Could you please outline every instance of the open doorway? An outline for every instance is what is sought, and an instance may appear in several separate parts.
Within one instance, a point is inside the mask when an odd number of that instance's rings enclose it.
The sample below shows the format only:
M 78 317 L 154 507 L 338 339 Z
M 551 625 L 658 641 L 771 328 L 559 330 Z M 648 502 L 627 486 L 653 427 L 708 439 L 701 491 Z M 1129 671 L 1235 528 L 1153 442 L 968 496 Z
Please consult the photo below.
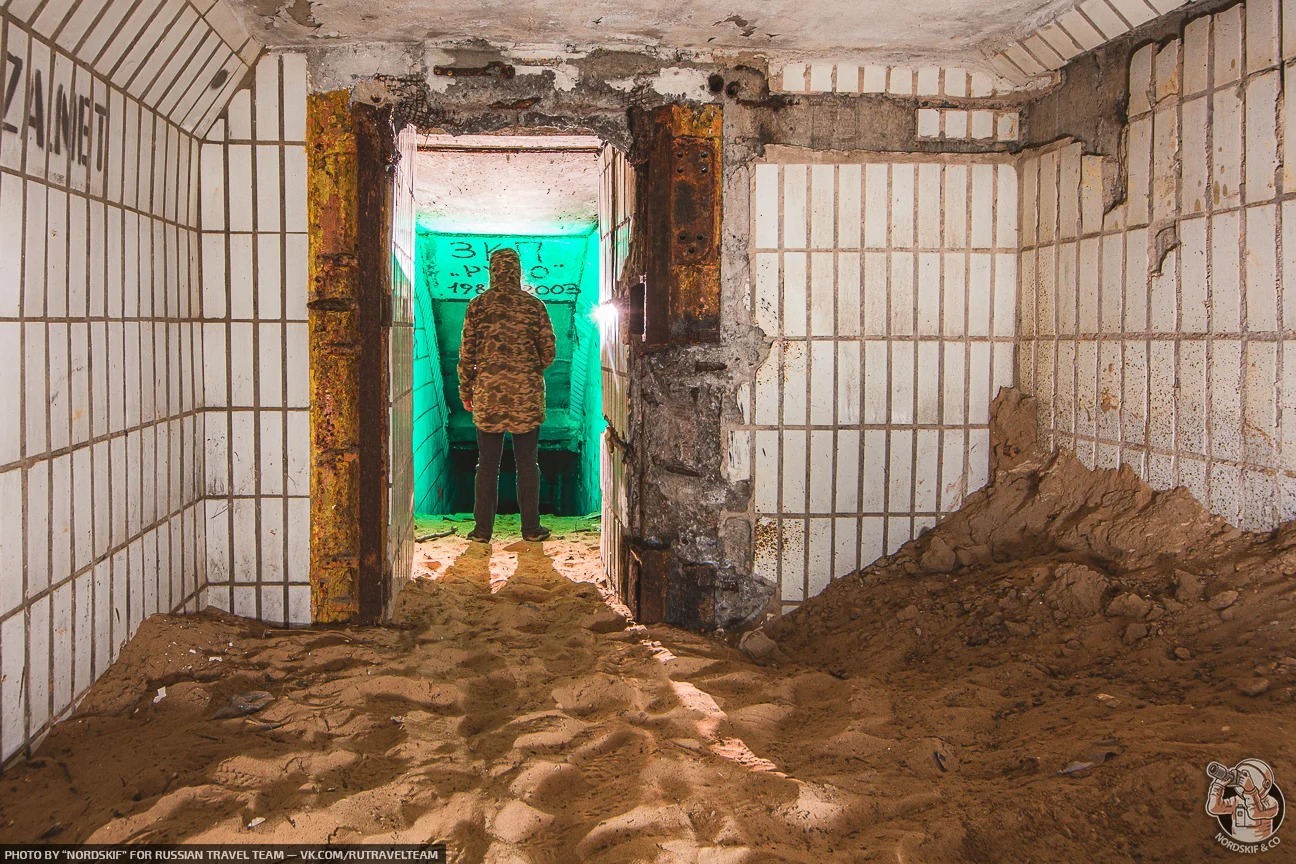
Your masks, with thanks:
M 546 419 L 539 431 L 540 513 L 574 570 L 567 575 L 613 587 L 600 556 L 605 487 L 608 477 L 607 417 L 624 417 L 625 386 L 604 392 L 618 330 L 611 304 L 615 255 L 609 251 L 616 225 L 607 176 L 609 152 L 596 137 L 557 135 L 430 136 L 421 134 L 403 153 L 411 160 L 413 231 L 409 266 L 412 301 L 412 343 L 408 381 L 411 406 L 408 440 L 410 458 L 415 540 L 421 540 L 413 557 L 415 574 L 445 568 L 461 553 L 471 522 L 477 443 L 473 417 L 459 401 L 457 367 L 464 318 L 469 301 L 489 287 L 489 255 L 498 248 L 514 248 L 521 258 L 523 288 L 544 302 L 555 332 L 556 360 L 546 372 Z M 506 545 L 520 538 L 513 455 L 507 443 L 501 466 L 495 539 Z

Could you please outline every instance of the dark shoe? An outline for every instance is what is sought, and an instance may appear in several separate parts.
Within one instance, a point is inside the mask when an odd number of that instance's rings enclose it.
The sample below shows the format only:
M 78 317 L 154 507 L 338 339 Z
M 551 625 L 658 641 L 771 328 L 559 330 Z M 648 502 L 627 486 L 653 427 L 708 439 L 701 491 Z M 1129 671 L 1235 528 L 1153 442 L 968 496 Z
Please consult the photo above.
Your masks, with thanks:
M 481 543 L 490 543 L 492 538 L 488 535 L 483 535 L 474 530 L 466 536 L 469 541 Z
M 542 527 L 530 532 L 523 532 L 523 539 L 528 542 L 540 542 L 548 539 L 551 535 L 551 530 Z

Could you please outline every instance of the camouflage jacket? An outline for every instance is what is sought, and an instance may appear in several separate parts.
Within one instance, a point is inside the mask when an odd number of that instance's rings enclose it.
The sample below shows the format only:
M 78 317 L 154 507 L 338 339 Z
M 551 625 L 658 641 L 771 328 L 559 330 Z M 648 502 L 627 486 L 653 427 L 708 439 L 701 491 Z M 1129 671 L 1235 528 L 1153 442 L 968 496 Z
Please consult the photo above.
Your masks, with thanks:
M 460 399 L 472 403 L 475 426 L 485 432 L 527 432 L 540 426 L 545 418 L 545 387 L 543 372 L 555 359 L 555 339 L 551 321 L 542 301 L 516 288 L 497 287 L 480 294 L 469 303 L 462 333 L 458 370 Z

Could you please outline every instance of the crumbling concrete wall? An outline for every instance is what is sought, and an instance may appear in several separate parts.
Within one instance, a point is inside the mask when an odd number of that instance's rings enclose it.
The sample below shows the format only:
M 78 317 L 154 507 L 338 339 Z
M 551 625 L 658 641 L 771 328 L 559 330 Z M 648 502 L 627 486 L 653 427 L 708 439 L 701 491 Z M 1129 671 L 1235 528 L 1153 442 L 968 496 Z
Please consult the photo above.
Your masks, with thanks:
M 1130 465 L 1156 489 L 1185 486 L 1212 511 L 1245 528 L 1264 530 L 1296 515 L 1296 344 L 1286 337 L 1296 323 L 1293 248 L 1296 140 L 1284 131 L 1293 110 L 1290 61 L 1296 57 L 1296 21 L 1284 19 L 1278 2 L 1253 0 L 1209 14 L 1180 15 L 1064 70 L 1065 84 L 1032 113 L 1031 140 L 1061 139 L 1026 153 L 1022 163 L 1022 249 L 1020 382 L 1040 403 L 1041 438 L 1047 445 L 1074 450 L 1088 466 Z
M 1012 179 L 1007 165 L 1016 142 L 946 134 L 946 124 L 933 137 L 919 111 L 1018 111 L 1023 108 L 1019 95 L 772 94 L 759 63 L 701 64 L 628 52 L 605 52 L 529 65 L 485 46 L 429 60 L 425 55 L 417 72 L 394 75 L 378 56 L 357 59 L 355 48 L 314 52 L 311 73 L 332 86 L 352 87 L 353 100 L 390 108 L 397 127 L 467 133 L 510 129 L 592 132 L 632 154 L 637 131 L 627 119 L 627 111 L 684 100 L 723 106 L 722 279 L 719 341 L 632 350 L 626 466 L 630 540 L 650 550 L 668 550 L 674 579 L 693 580 L 697 590 L 683 592 L 691 607 L 667 609 L 667 619 L 691 626 L 735 627 L 823 585 L 804 576 L 793 593 L 780 592 L 778 570 L 753 568 L 761 541 L 753 484 L 763 477 L 738 443 L 755 430 L 751 404 L 759 368 L 786 339 L 761 327 L 752 305 L 755 166 L 768 158 L 767 147 L 787 148 L 772 161 L 907 164 L 916 177 L 915 155 L 942 173 L 946 164 L 961 165 L 965 216 L 974 198 L 972 162 L 989 169 L 991 199 Z M 982 470 L 965 466 L 989 460 L 985 447 L 974 448 L 970 463 L 968 422 L 984 430 L 990 380 L 1010 384 L 1003 355 L 997 368 L 990 332 L 968 388 L 968 336 L 961 328 L 903 335 L 913 340 L 910 363 L 949 336 L 964 350 L 958 389 L 958 480 L 951 455 L 949 485 L 955 490 L 915 520 L 912 478 L 896 481 L 910 490 L 903 517 L 906 539 L 976 485 Z M 861 503 L 836 500 L 821 516 L 831 526 L 846 518 L 856 527 L 830 541 L 852 565 L 868 563 L 884 550 L 863 544 Z M 860 433 L 863 420 L 834 416 L 800 423 L 804 434 L 813 426 L 831 436 L 840 424 Z M 914 216 L 938 223 L 933 246 L 938 259 L 945 224 L 941 204 Z M 935 297 L 939 309 L 942 265 L 935 272 L 935 295 L 920 287 L 909 297 L 912 305 Z M 806 370 L 781 378 L 789 391 L 807 389 Z M 940 403 L 945 386 L 937 377 L 921 406 Z M 912 441 L 919 424 L 911 410 L 898 409 Z M 914 472 L 914 449 L 908 460 L 896 458 L 896 475 Z M 857 328 L 843 331 L 863 357 L 862 335 Z M 814 337 L 836 344 L 836 321 Z M 856 292 L 886 292 L 886 284 L 857 283 Z M 870 417 L 877 429 L 886 429 L 893 420 L 886 412 Z M 842 382 L 863 380 L 862 368 L 842 373 Z M 860 245 L 842 247 L 848 255 L 860 255 Z M 636 278 L 633 252 L 626 282 Z M 919 379 L 909 375 L 911 400 Z

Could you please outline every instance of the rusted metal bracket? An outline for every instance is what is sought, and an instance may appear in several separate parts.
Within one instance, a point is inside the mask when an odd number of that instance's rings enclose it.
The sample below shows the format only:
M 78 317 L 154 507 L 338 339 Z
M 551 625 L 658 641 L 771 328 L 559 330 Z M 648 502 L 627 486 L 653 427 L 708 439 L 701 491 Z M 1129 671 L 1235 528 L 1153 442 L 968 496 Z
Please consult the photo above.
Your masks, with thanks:
M 665 619 L 666 594 L 669 566 L 668 553 L 664 550 L 648 548 L 633 543 L 628 550 L 628 572 L 625 598 L 637 622 L 643 624 L 662 623 Z
M 331 312 L 339 312 L 348 311 L 354 309 L 355 305 L 354 301 L 338 298 L 319 298 L 308 301 L 307 305 L 308 311 Z
M 500 61 L 492 61 L 480 67 L 462 67 L 434 66 L 433 72 L 435 76 L 452 77 L 496 77 L 502 80 L 512 79 L 516 73 L 515 67 Z

